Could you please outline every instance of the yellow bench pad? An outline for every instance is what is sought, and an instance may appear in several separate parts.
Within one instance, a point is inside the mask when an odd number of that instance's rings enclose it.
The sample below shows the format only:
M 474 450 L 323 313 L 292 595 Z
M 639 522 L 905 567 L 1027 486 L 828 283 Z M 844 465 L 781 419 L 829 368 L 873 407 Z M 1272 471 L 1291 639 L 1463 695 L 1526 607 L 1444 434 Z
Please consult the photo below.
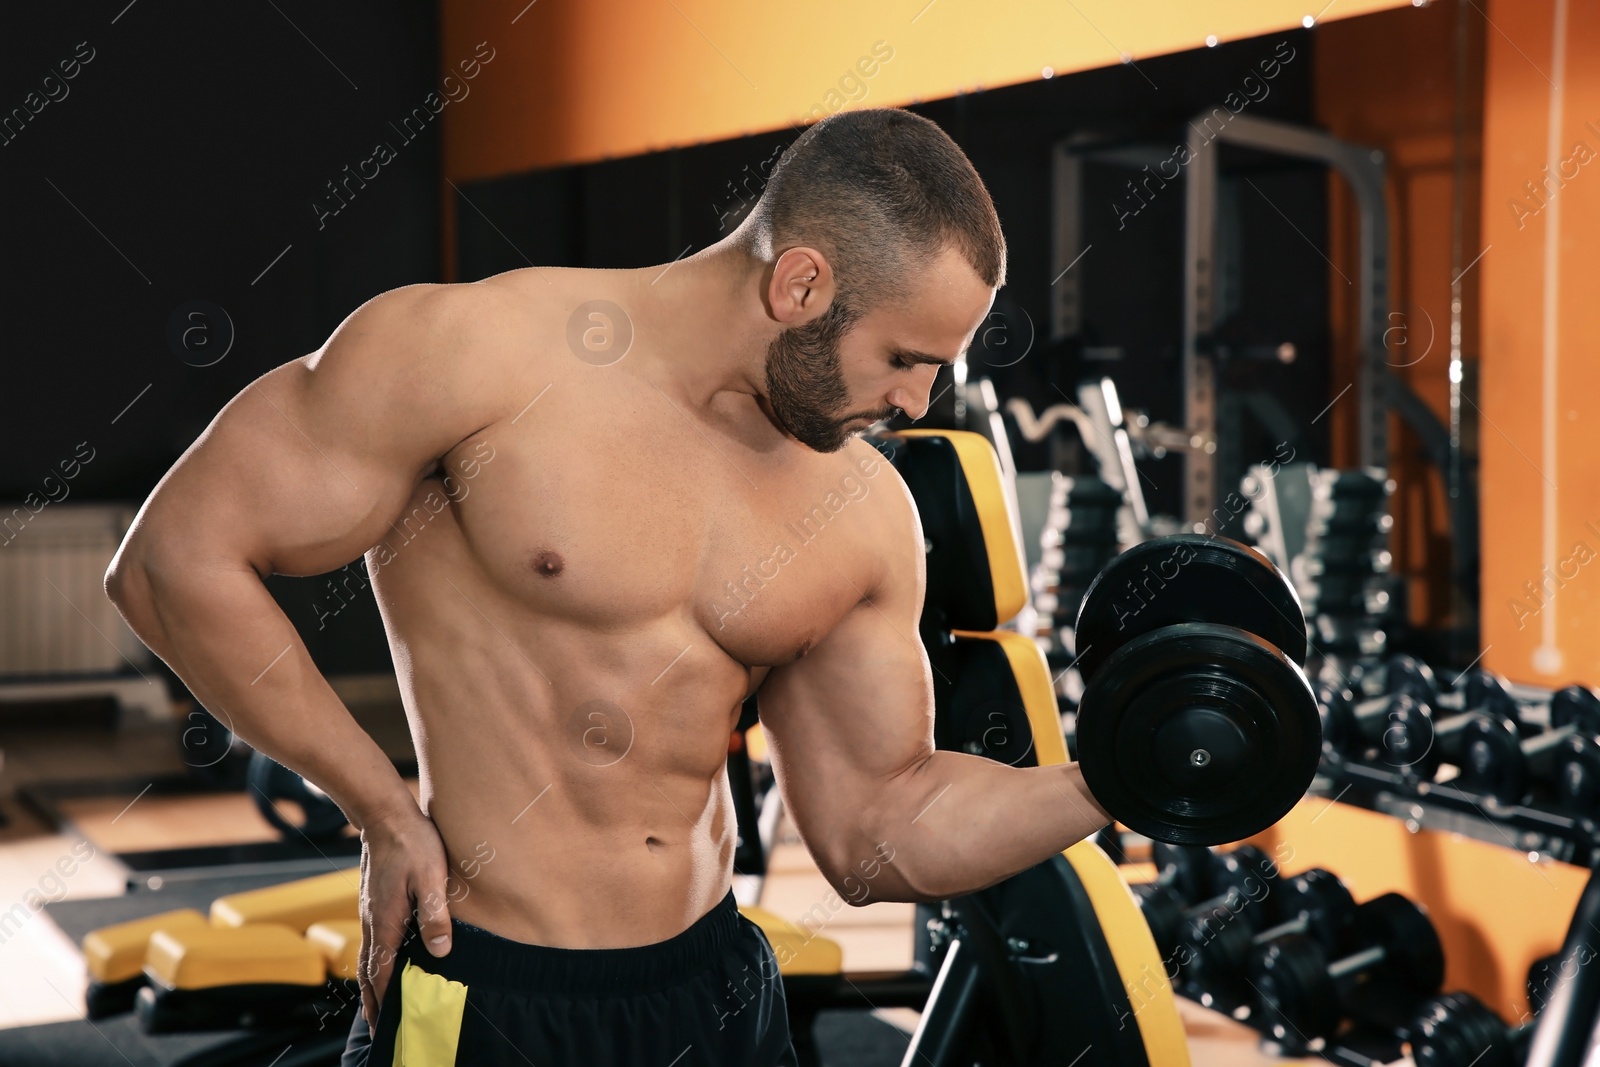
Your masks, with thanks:
M 360 920 L 346 919 L 315 923 L 307 929 L 305 937 L 324 957 L 330 977 L 351 980 L 357 979 L 362 933 Z
M 214 926 L 236 927 L 251 923 L 273 923 L 288 926 L 301 933 L 316 922 L 358 918 L 359 871 L 353 868 L 284 884 L 217 898 L 211 906 L 210 919 Z
M 740 913 L 761 928 L 771 945 L 779 965 L 780 974 L 784 976 L 811 975 L 839 975 L 842 970 L 842 949 L 837 942 L 811 933 L 771 912 L 756 906 L 740 906 Z
M 240 927 L 199 927 L 157 930 L 150 938 L 143 970 L 152 983 L 168 989 L 192 990 L 234 985 L 261 984 L 322 985 L 328 971 L 322 952 L 293 929 L 277 924 L 254 923 Z
M 89 975 L 95 981 L 108 984 L 121 982 L 138 976 L 142 970 L 150 937 L 159 929 L 206 928 L 208 924 L 205 916 L 195 909 L 179 909 L 136 920 L 104 927 L 90 932 L 83 938 L 82 947 Z

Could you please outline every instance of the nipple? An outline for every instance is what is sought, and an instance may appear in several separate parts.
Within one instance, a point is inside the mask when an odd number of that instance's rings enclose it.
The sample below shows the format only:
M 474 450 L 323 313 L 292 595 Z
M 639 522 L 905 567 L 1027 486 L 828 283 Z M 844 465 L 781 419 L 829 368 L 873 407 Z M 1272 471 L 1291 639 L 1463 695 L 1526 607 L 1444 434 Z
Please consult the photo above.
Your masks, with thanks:
M 534 571 L 542 577 L 554 577 L 560 574 L 564 568 L 564 562 L 558 554 L 548 550 L 539 552 L 534 558 L 532 564 Z

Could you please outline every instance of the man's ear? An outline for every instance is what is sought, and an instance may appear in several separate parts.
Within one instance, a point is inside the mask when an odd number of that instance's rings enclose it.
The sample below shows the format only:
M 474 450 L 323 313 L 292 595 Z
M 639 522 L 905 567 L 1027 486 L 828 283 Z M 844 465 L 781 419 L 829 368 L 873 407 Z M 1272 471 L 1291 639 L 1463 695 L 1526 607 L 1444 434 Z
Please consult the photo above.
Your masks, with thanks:
M 831 303 L 835 293 L 833 272 L 825 256 L 817 249 L 803 246 L 786 249 L 775 261 L 767 294 L 773 317 L 786 325 L 802 325 L 822 315 Z

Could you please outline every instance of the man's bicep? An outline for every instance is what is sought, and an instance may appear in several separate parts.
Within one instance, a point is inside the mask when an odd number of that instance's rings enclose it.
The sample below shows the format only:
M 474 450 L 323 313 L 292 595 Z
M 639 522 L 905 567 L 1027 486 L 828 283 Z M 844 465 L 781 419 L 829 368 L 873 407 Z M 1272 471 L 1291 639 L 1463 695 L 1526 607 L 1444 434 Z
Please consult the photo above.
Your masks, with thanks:
M 933 751 L 933 699 L 931 669 L 918 631 L 925 581 L 921 526 L 913 502 L 896 475 L 873 518 L 881 568 L 869 590 L 832 631 L 800 660 L 775 669 L 762 684 L 758 700 L 762 722 L 770 737 L 776 772 L 799 827 L 815 855 L 848 865 L 852 859 L 832 853 L 832 848 L 857 848 L 891 799 L 904 794 L 893 787 L 897 780 L 921 766 Z
M 852 854 L 866 847 L 896 778 L 915 769 L 933 751 L 931 682 L 926 658 L 916 631 L 863 601 L 821 642 L 799 661 L 773 670 L 759 690 L 759 710 L 780 787 L 803 840 L 824 870 L 845 870 L 864 857 Z

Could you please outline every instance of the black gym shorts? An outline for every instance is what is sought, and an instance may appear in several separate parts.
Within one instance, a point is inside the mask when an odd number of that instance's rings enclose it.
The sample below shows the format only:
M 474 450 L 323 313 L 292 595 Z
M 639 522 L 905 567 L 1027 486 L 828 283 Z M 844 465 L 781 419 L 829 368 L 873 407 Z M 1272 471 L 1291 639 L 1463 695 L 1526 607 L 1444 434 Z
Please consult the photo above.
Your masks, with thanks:
M 401 947 L 373 1034 L 358 1012 L 340 1067 L 526 1067 L 608 1067 L 614 1065 L 649 1067 L 792 1067 L 796 1064 L 776 958 L 762 930 L 739 913 L 732 890 L 720 903 L 681 934 L 653 945 L 618 949 L 567 949 L 518 943 L 454 919 L 452 949 L 445 957 L 432 957 L 413 933 Z

